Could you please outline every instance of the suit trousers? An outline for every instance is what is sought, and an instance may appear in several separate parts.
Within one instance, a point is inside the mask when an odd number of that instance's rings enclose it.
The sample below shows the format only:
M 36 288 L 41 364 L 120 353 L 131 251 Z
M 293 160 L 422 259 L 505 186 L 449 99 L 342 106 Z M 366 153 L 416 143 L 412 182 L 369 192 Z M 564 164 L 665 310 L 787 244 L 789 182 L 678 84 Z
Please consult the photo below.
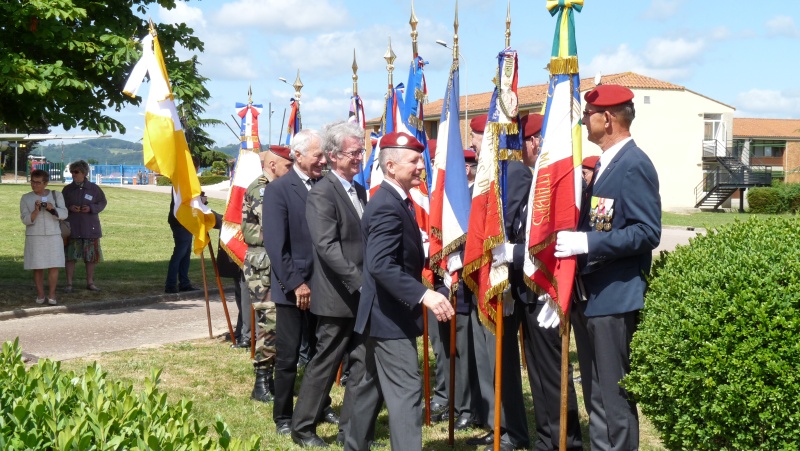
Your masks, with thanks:
M 469 314 L 458 314 L 453 317 L 456 321 L 456 349 L 454 405 L 455 414 L 459 417 L 471 420 L 476 418 L 473 402 L 479 397 L 479 389 L 477 383 L 477 369 L 474 358 L 474 346 Z M 445 392 L 449 398 L 450 391 L 450 322 L 436 322 L 443 349 L 441 361 L 442 370 L 444 374 Z M 440 362 L 437 359 L 437 373 Z
M 639 311 L 604 316 L 588 317 L 584 314 L 587 302 L 573 303 L 571 317 L 581 371 L 583 392 L 585 407 L 589 415 L 589 423 L 591 446 L 593 450 L 634 450 L 639 448 L 639 435 L 638 412 L 635 402 L 629 397 L 627 391 L 618 384 L 630 371 L 630 345 L 632 336 L 638 325 Z
M 330 404 L 330 391 L 338 371 L 339 366 L 349 346 L 350 339 L 354 328 L 355 318 L 342 318 L 318 316 L 317 321 L 316 337 L 317 341 L 314 357 L 307 365 L 292 419 L 292 430 L 302 437 L 309 437 L 316 432 L 316 425 L 320 418 L 324 408 Z
M 558 327 L 550 328 L 539 327 L 537 317 L 544 306 L 543 302 L 524 305 L 523 325 L 525 350 L 529 380 L 532 395 L 535 419 L 536 435 L 533 448 L 538 451 L 551 451 L 559 449 L 560 412 L 561 398 L 561 336 Z M 572 377 L 573 369 L 571 363 L 568 367 L 567 442 L 567 449 L 577 451 L 582 450 L 582 440 L 578 412 L 577 400 Z
M 338 442 L 344 443 L 349 429 L 349 423 L 354 411 L 357 390 L 356 389 L 357 384 L 364 377 L 366 370 L 365 361 L 366 355 L 365 336 L 354 332 L 350 339 L 349 348 L 346 359 L 350 374 L 345 389 L 339 423 L 339 429 L 337 437 Z M 371 400 L 365 405 L 376 406 L 378 407 L 374 410 L 376 418 L 383 404 L 383 397 L 378 389 L 373 395 L 377 395 L 377 398 Z M 367 428 L 367 441 L 370 442 L 374 440 L 375 432 L 375 422 L 372 420 Z M 364 411 L 359 413 L 364 416 Z
M 434 353 L 436 363 L 435 368 L 435 384 L 431 401 L 441 405 L 448 405 L 448 398 L 449 392 L 447 387 L 449 376 L 449 364 L 445 355 L 449 350 L 449 323 L 440 323 L 436 318 L 434 313 L 428 310 L 428 324 L 429 340 Z M 440 330 L 440 324 L 448 324 L 446 333 Z M 445 349 L 444 340 L 448 340 L 448 349 Z
M 389 414 L 390 446 L 391 451 L 418 451 L 422 449 L 422 414 L 421 410 L 422 382 L 419 370 L 418 356 L 415 339 L 410 338 L 396 339 L 380 339 L 368 337 L 364 340 L 365 351 L 365 373 L 354 389 L 355 404 L 352 411 L 360 413 L 351 417 L 345 443 L 345 450 L 369 451 L 368 434 L 376 419 L 381 406 L 379 402 L 380 393 L 384 397 Z
M 293 416 L 293 401 L 294 387 L 296 380 L 303 320 L 307 317 L 309 322 L 316 323 L 316 316 L 307 311 L 303 311 L 293 305 L 276 304 L 276 354 L 274 379 L 275 383 L 275 394 L 273 408 L 273 419 L 276 425 L 290 424 Z
M 509 442 L 516 447 L 528 448 L 530 443 L 526 414 L 522 392 L 519 347 L 517 339 L 519 326 L 519 314 L 521 303 L 517 303 L 514 314 L 503 318 L 504 333 L 502 345 L 503 349 L 502 396 L 501 423 L 502 439 Z M 495 400 L 494 391 L 496 352 L 496 336 L 491 332 L 479 321 L 477 308 L 472 311 L 473 335 L 475 344 L 476 358 L 481 395 L 481 419 L 491 430 L 494 426 L 494 406 Z
M 237 325 L 236 330 L 240 332 L 239 335 L 241 340 L 250 342 L 252 326 L 251 321 L 251 298 L 246 279 L 243 274 L 240 270 L 239 277 L 235 282 L 236 288 L 235 292 L 237 301 L 237 305 L 239 308 L 239 313 L 237 317 Z

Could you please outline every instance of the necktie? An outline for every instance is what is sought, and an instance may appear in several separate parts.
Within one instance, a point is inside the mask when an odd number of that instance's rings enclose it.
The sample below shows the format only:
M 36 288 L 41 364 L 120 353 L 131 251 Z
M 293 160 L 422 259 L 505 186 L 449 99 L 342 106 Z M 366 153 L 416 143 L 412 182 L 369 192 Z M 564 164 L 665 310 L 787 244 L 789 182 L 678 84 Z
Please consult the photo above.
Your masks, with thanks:
M 309 190 L 313 187 L 314 183 L 314 180 L 309 178 L 309 179 L 306 180 L 306 185 L 308 190 Z
M 594 174 L 592 178 L 592 181 L 595 182 L 598 177 L 600 173 L 601 164 L 601 160 L 598 159 L 598 160 L 594 169 Z
M 410 212 L 413 218 L 416 219 L 415 211 L 411 200 L 410 198 L 406 198 L 405 201 L 407 208 Z
M 357 195 L 354 187 L 350 186 L 348 190 L 349 196 L 354 206 L 359 218 L 361 218 L 363 213 L 363 209 Z

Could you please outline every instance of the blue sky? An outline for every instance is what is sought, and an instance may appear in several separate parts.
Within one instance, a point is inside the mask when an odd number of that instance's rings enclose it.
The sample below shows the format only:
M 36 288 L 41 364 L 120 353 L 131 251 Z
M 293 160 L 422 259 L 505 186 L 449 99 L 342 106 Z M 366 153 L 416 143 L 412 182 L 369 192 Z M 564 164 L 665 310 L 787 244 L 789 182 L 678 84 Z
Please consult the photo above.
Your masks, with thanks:
M 212 96 L 206 114 L 231 124 L 235 101 L 246 102 L 248 86 L 252 85 L 254 102 L 264 104 L 264 114 L 260 122 L 261 142 L 267 144 L 269 124 L 267 106 L 272 101 L 272 143 L 278 140 L 283 112 L 295 90 L 277 79 L 282 76 L 292 83 L 299 68 L 303 86 L 301 101 L 304 128 L 318 128 L 331 121 L 346 118 L 352 88 L 351 69 L 354 48 L 358 59 L 359 93 L 364 100 L 368 119 L 380 115 L 387 84 L 385 54 L 389 36 L 396 56 L 394 83 L 405 82 L 411 57 L 410 18 L 411 0 L 206 0 L 181 3 L 173 10 L 154 9 L 149 12 L 155 22 L 186 22 L 205 43 L 205 51 L 198 56 Z M 576 15 L 577 46 L 582 77 L 631 71 L 680 85 L 736 108 L 737 117 L 800 118 L 800 12 L 784 2 L 782 8 L 768 7 L 759 2 L 740 0 L 705 2 L 682 0 L 586 0 L 582 12 Z M 507 1 L 461 0 L 459 4 L 459 45 L 463 57 L 461 93 L 490 92 L 498 52 L 503 49 Z M 545 8 L 545 0 L 511 0 L 511 44 L 519 53 L 520 86 L 545 83 L 549 74 L 542 68 L 548 63 L 556 21 Z M 430 102 L 444 95 L 452 53 L 434 42 L 439 39 L 452 43 L 455 0 L 417 0 L 414 5 L 419 24 L 419 52 L 429 64 L 425 68 Z M 135 142 L 142 137 L 144 107 L 129 107 L 112 115 L 129 129 L 121 138 Z M 219 145 L 233 144 L 239 140 L 223 125 L 208 130 Z M 143 86 L 138 95 L 147 96 L 147 86 Z

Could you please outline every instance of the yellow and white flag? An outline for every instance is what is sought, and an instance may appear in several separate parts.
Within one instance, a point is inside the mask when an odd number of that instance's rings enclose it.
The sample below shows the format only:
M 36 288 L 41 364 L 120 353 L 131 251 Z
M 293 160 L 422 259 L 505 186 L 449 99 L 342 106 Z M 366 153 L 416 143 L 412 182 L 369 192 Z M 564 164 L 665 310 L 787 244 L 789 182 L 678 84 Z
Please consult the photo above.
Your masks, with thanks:
M 146 107 L 143 145 L 144 163 L 146 167 L 171 179 L 173 187 L 174 207 L 173 213 L 178 221 L 195 237 L 194 250 L 196 254 L 201 253 L 209 241 L 208 232 L 215 225 L 215 215 L 200 199 L 201 188 L 177 111 L 158 39 L 153 34 L 149 34 L 142 40 L 143 48 L 142 57 L 135 66 L 123 90 L 125 94 L 134 98 L 147 73 L 150 78 L 150 88 Z

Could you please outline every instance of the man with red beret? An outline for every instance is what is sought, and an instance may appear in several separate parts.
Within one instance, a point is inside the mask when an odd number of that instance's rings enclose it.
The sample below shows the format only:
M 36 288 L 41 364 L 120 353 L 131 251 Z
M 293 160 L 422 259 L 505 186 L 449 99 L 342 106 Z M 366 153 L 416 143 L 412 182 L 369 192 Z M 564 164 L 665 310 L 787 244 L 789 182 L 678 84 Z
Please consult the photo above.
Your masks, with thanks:
M 385 179 L 367 205 L 362 218 L 362 226 L 365 243 L 361 295 L 356 318 L 355 332 L 361 334 L 363 341 L 357 345 L 365 347 L 365 372 L 359 380 L 350 382 L 353 386 L 354 412 L 360 413 L 350 418 L 344 450 L 365 450 L 369 448 L 368 435 L 380 410 L 379 394 L 383 394 L 389 413 L 390 445 L 392 450 L 422 450 L 422 430 L 421 407 L 422 383 L 419 370 L 416 340 L 422 331 L 422 306 L 426 306 L 439 321 L 447 321 L 454 315 L 453 309 L 447 298 L 422 284 L 421 276 L 425 258 L 422 239 L 409 196 L 409 189 L 420 185 L 424 162 L 422 156 L 425 147 L 412 136 L 403 132 L 393 132 L 382 137 L 379 161 Z
M 471 144 L 471 148 L 476 152 L 476 156 L 479 156 L 481 149 L 483 136 L 488 119 L 488 114 L 483 114 L 473 118 L 470 122 L 471 133 L 470 136 Z
M 638 325 L 639 312 L 644 306 L 646 276 L 650 270 L 653 250 L 659 245 L 661 233 L 661 205 L 658 176 L 652 162 L 631 138 L 630 127 L 635 115 L 632 92 L 627 88 L 617 85 L 600 85 L 586 94 L 583 122 L 587 129 L 589 141 L 598 145 L 603 152 L 598 161 L 594 178 L 587 188 L 588 202 L 583 203 L 577 232 L 558 232 L 555 256 L 560 258 L 577 255 L 579 276 L 576 285 L 576 300 L 571 309 L 571 320 L 575 336 L 582 377 L 585 406 L 590 418 L 591 449 L 631 450 L 639 448 L 639 429 L 636 405 L 620 382 L 630 370 L 630 341 Z
M 251 399 L 263 402 L 270 402 L 274 393 L 273 371 L 275 356 L 275 304 L 267 299 L 267 294 L 270 287 L 270 261 L 266 254 L 264 246 L 262 226 L 262 205 L 263 193 L 267 184 L 285 174 L 291 169 L 292 161 L 289 148 L 281 146 L 270 146 L 269 150 L 260 153 L 263 174 L 249 185 L 243 197 L 242 212 L 242 228 L 243 240 L 248 246 L 244 261 L 243 275 L 246 283 L 249 296 L 242 296 L 242 305 L 240 312 L 244 323 L 249 324 L 251 303 L 256 312 L 257 320 L 259 324 L 255 354 L 253 364 L 256 376 L 254 387 L 251 393 Z M 247 327 L 238 345 L 246 347 L 250 345 L 250 327 Z
M 600 157 L 598 156 L 589 156 L 584 158 L 582 162 L 582 170 L 583 178 L 585 182 L 585 187 L 589 185 L 592 179 L 594 172 L 596 164 Z

